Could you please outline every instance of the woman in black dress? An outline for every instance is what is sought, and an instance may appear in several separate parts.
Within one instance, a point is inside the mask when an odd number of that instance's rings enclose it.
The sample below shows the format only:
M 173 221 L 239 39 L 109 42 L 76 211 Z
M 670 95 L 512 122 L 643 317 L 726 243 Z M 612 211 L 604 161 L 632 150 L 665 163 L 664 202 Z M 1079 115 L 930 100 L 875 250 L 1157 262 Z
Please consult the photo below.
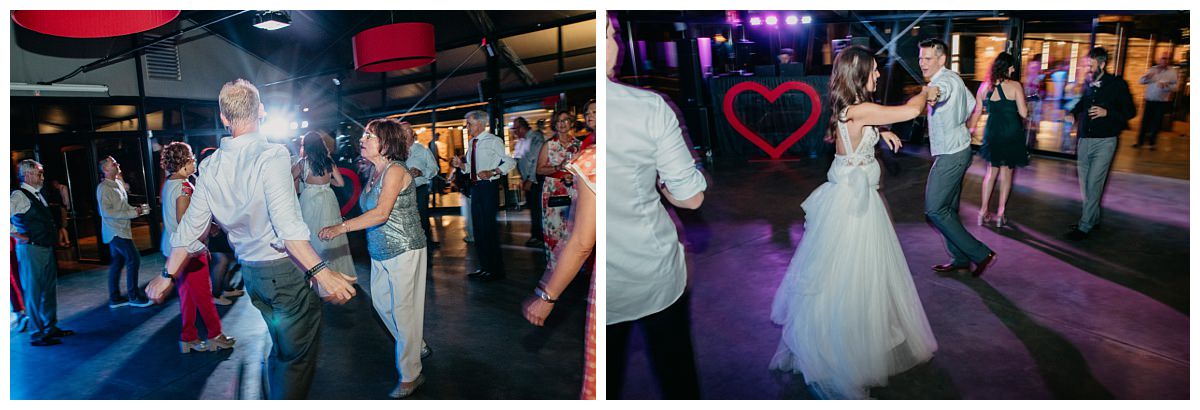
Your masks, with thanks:
M 1021 83 L 1013 79 L 1014 69 L 1012 55 L 1003 51 L 997 56 L 992 65 L 989 77 L 977 91 L 975 108 L 967 123 L 973 135 L 985 104 L 988 116 L 985 126 L 982 146 L 979 152 L 981 157 L 987 161 L 988 167 L 983 180 L 981 196 L 981 206 L 978 216 L 978 224 L 983 225 L 991 221 L 988 211 L 992 190 L 999 175 L 999 195 L 994 221 L 997 228 L 1006 224 L 1005 209 L 1012 186 L 1013 168 L 1027 166 L 1029 160 L 1025 139 L 1024 120 L 1028 115 L 1024 92 Z

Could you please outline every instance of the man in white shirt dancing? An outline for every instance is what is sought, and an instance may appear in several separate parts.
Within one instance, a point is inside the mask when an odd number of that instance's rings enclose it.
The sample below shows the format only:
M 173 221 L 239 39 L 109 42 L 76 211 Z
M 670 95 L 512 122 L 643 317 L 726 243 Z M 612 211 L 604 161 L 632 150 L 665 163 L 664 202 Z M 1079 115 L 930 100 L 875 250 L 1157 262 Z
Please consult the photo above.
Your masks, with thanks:
M 953 261 L 932 267 L 936 272 L 952 272 L 969 270 L 973 261 L 976 265 L 972 272 L 973 276 L 980 276 L 995 259 L 995 253 L 965 230 L 959 218 L 959 208 L 963 177 L 971 163 L 970 134 L 965 124 L 975 105 L 975 99 L 957 73 L 946 68 L 947 50 L 945 42 L 930 38 L 919 43 L 919 64 L 923 74 L 929 81 L 930 92 L 936 94 L 936 99 L 932 100 L 928 109 L 929 132 L 931 153 L 935 159 L 929 174 L 925 195 L 925 213 L 942 235 Z
M 468 144 L 465 163 L 455 158 L 452 165 L 463 170 L 474 181 L 471 190 L 471 223 L 473 224 L 474 244 L 480 268 L 469 275 L 469 277 L 485 281 L 504 279 L 505 272 L 501 254 L 500 237 L 496 219 L 498 211 L 500 184 L 504 183 L 505 175 L 516 166 L 516 161 L 507 155 L 503 139 L 486 131 L 489 121 L 489 115 L 483 111 L 475 110 L 464 115 L 468 134 L 472 136 Z
M 199 175 L 190 205 L 171 240 L 173 248 L 161 276 L 151 281 L 147 293 L 158 303 L 165 298 L 189 255 L 206 250 L 202 242 L 213 219 L 228 235 L 229 241 L 237 250 L 248 293 L 265 320 L 272 342 L 267 371 L 267 396 L 272 399 L 306 399 L 315 371 L 321 315 L 319 292 L 326 301 L 340 305 L 354 296 L 353 278 L 328 268 L 309 243 L 310 233 L 300 216 L 299 205 L 292 178 L 289 152 L 283 145 L 271 143 L 258 130 L 260 120 L 265 114 L 257 89 L 247 81 L 240 79 L 224 85 L 219 96 L 220 118 L 232 130 L 232 136 L 222 139 L 218 151 L 199 165 Z M 309 285 L 314 282 L 320 289 L 315 292 Z

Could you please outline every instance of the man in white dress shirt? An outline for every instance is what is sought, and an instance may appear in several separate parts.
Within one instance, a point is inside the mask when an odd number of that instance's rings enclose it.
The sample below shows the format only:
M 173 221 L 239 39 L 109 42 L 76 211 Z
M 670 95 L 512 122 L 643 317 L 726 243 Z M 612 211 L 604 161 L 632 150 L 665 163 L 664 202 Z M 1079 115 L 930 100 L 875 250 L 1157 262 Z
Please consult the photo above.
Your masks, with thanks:
M 959 208 L 963 177 L 971 162 L 970 133 L 965 124 L 975 105 L 975 99 L 957 73 L 946 68 L 947 50 L 945 42 L 930 38 L 919 43 L 919 64 L 923 74 L 929 81 L 930 90 L 936 98 L 929 103 L 928 116 L 931 155 L 935 158 L 929 174 L 925 195 L 925 213 L 944 238 L 947 249 L 953 259 L 948 263 L 934 266 L 933 270 L 940 272 L 953 272 L 969 270 L 973 261 L 976 265 L 971 274 L 980 276 L 995 259 L 995 253 L 965 230 L 959 218 Z
M 483 111 L 476 110 L 466 113 L 465 118 L 468 135 L 473 136 L 468 143 L 465 162 L 455 158 L 452 165 L 463 170 L 473 181 L 470 198 L 471 204 L 471 222 L 473 226 L 474 244 L 480 268 L 468 275 L 472 278 L 487 281 L 502 279 L 506 276 L 502 258 L 497 219 L 500 186 L 504 181 L 505 175 L 516 166 L 516 161 L 507 155 L 503 139 L 486 131 L 489 121 L 489 115 Z
M 433 240 L 429 219 L 429 203 L 431 179 L 438 175 L 438 164 L 432 152 L 423 144 L 418 141 L 416 134 L 409 123 L 402 121 L 402 129 L 409 140 L 410 148 L 408 158 L 405 163 L 416 187 L 416 194 L 418 211 L 421 221 L 421 225 L 427 239 L 427 249 L 431 251 L 441 244 Z
M 606 47 L 609 80 L 604 83 L 607 91 L 608 128 L 606 178 L 607 229 L 606 326 L 609 358 L 607 390 L 610 398 L 621 399 L 632 327 L 637 324 L 645 335 L 654 372 L 659 378 L 665 399 L 700 399 L 700 393 L 690 329 L 686 255 L 674 223 L 662 203 L 663 198 L 676 207 L 695 209 L 702 204 L 707 183 L 696 165 L 675 113 L 664 98 L 657 93 L 613 82 L 619 51 L 614 17 L 610 14 Z
M 227 233 L 241 263 L 248 294 L 263 317 L 273 341 L 267 362 L 267 396 L 272 399 L 303 399 L 307 397 L 316 366 L 321 312 L 320 294 L 326 301 L 341 305 L 354 296 L 353 278 L 327 267 L 309 243 L 310 233 L 300 216 L 299 203 L 292 179 L 289 152 L 283 145 L 269 142 L 258 130 L 260 120 L 265 114 L 257 89 L 249 82 L 240 79 L 224 85 L 219 96 L 220 118 L 232 130 L 232 137 L 222 138 L 218 151 L 199 165 L 199 175 L 190 205 L 171 239 L 173 248 L 161 276 L 154 279 L 148 287 L 148 293 L 158 303 L 165 298 L 189 256 L 206 250 L 202 240 L 213 220 Z M 309 285 L 314 282 L 320 288 L 316 291 Z
M 1161 131 L 1164 116 L 1170 108 L 1170 100 L 1179 83 L 1179 76 L 1176 69 L 1171 64 L 1171 55 L 1164 52 L 1159 59 L 1157 65 L 1153 66 L 1141 77 L 1139 82 L 1145 85 L 1144 97 L 1145 101 L 1142 123 L 1139 131 L 1138 142 L 1132 146 L 1137 148 L 1147 144 L 1152 151 L 1156 149 L 1157 134 Z

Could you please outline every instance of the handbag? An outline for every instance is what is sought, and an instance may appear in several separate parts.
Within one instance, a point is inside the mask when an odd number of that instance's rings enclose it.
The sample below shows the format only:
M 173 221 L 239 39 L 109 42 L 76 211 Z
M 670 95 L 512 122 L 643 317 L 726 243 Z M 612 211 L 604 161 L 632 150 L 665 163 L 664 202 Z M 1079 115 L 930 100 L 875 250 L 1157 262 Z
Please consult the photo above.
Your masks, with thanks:
M 563 195 L 561 196 L 552 196 L 548 198 L 547 207 L 563 207 L 571 205 L 571 200 L 570 196 Z

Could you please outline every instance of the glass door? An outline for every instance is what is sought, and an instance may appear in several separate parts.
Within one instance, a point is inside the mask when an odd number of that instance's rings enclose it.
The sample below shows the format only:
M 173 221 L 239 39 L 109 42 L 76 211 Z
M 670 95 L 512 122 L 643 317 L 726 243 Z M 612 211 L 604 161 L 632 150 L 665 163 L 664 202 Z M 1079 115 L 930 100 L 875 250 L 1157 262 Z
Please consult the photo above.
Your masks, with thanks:
M 64 197 L 64 209 L 66 213 L 66 227 L 71 240 L 68 259 L 98 263 L 104 260 L 99 241 L 99 219 L 94 188 L 96 181 L 91 151 L 87 145 L 68 145 L 60 148 L 64 180 L 58 183 L 66 187 L 67 193 Z

